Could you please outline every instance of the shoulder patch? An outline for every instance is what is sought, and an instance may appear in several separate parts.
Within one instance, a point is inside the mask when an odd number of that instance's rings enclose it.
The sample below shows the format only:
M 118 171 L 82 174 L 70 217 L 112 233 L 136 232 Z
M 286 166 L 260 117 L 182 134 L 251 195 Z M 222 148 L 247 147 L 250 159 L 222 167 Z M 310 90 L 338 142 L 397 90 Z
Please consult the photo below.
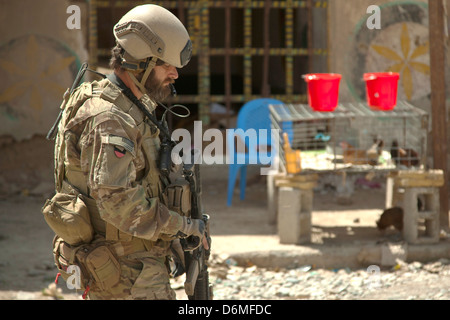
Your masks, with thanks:
M 129 152 L 134 155 L 134 143 L 129 139 L 124 137 L 113 135 L 109 135 L 107 136 L 103 136 L 102 138 L 102 142 L 107 144 L 111 144 L 117 147 L 122 147 L 117 149 L 126 151 L 125 150 Z

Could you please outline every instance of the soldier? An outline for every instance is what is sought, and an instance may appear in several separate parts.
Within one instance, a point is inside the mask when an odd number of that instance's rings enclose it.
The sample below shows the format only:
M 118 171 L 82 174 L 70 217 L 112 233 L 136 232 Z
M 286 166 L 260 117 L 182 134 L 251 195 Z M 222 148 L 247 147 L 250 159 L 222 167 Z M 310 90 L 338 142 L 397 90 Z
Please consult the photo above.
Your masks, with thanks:
M 56 189 L 58 193 L 80 195 L 88 209 L 93 232 L 91 243 L 108 243 L 107 250 L 99 250 L 88 259 L 96 259 L 80 269 L 90 272 L 89 277 L 98 284 L 87 286 L 86 293 L 90 299 L 175 299 L 175 293 L 170 286 L 167 257 L 169 256 L 171 243 L 176 239 L 191 236 L 204 237 L 205 223 L 201 220 L 188 218 L 168 209 L 164 192 L 167 185 L 158 168 L 158 154 L 160 145 L 159 130 L 123 92 L 127 87 L 152 114 L 158 104 L 171 93 L 171 86 L 178 77 L 177 69 L 185 66 L 191 58 L 192 47 L 187 30 L 171 12 L 157 5 L 145 4 L 134 8 L 124 15 L 113 30 L 116 41 L 110 64 L 114 72 L 105 79 L 82 84 L 68 99 L 59 127 L 55 147 L 55 171 Z M 53 245 L 59 248 L 60 242 Z

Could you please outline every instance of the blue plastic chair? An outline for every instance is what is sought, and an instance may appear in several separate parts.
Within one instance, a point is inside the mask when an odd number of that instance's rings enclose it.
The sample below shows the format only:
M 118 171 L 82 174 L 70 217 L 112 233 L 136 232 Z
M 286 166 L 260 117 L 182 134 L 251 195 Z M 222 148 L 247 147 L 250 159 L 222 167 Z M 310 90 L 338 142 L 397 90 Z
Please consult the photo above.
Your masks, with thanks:
M 247 102 L 240 110 L 237 117 L 237 128 L 234 130 L 227 130 L 227 141 L 228 153 L 233 157 L 230 161 L 229 168 L 227 206 L 231 206 L 234 189 L 238 174 L 240 178 L 239 189 L 240 187 L 240 199 L 244 201 L 245 197 L 247 166 L 254 164 L 267 164 L 267 157 L 273 159 L 273 149 L 271 135 L 271 121 L 269 115 L 269 105 L 283 104 L 284 103 L 276 99 L 262 98 Z M 235 137 L 245 143 L 246 151 L 236 150 Z M 259 129 L 266 129 L 267 135 L 260 137 L 265 141 L 260 141 Z M 260 154 L 259 149 L 266 145 L 268 150 L 264 149 L 263 154 Z M 264 160 L 260 157 L 264 155 Z

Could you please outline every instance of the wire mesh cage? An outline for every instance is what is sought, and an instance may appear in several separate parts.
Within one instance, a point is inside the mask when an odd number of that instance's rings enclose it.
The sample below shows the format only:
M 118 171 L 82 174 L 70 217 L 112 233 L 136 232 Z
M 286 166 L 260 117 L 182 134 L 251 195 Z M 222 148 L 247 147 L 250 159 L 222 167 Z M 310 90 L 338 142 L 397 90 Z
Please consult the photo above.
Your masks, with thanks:
M 404 101 L 399 101 L 394 110 L 384 111 L 373 110 L 363 103 L 355 103 L 341 104 L 332 112 L 319 112 L 313 111 L 308 104 L 293 104 L 273 105 L 269 106 L 272 125 L 274 129 L 279 129 L 280 136 L 279 151 L 282 169 L 286 169 L 285 144 L 283 138 L 283 133 L 287 133 L 290 146 L 293 150 L 300 150 L 301 165 L 302 169 L 323 170 L 350 169 L 357 170 L 379 169 L 392 170 L 397 168 L 406 169 L 420 168 L 425 165 L 427 149 L 428 113 Z

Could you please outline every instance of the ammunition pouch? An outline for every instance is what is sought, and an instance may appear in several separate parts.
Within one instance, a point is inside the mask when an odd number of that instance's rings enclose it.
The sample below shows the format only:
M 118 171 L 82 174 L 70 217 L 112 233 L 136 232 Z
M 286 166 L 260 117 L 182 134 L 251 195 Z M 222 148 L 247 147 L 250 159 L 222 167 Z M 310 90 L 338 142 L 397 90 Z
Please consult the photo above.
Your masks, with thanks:
M 80 195 L 57 192 L 51 199 L 47 199 L 41 210 L 47 223 L 54 232 L 65 240 L 69 244 L 75 246 L 85 243 L 91 242 L 94 236 L 94 230 L 91 224 L 89 212 L 87 207 Z
M 169 185 L 166 190 L 167 206 L 169 210 L 174 211 L 183 216 L 190 217 L 191 213 L 191 204 L 192 206 L 191 197 L 191 192 L 189 183 L 183 178 L 178 178 L 175 182 Z
M 117 258 L 106 241 L 94 241 L 90 244 L 86 244 L 78 246 L 72 246 L 58 236 L 55 236 L 53 243 L 53 254 L 55 263 L 62 277 L 66 282 L 71 280 L 70 277 L 74 277 L 75 283 L 79 285 L 76 289 L 93 290 L 108 290 L 117 284 L 120 280 L 121 269 Z M 78 267 L 76 270 L 73 266 Z
M 180 177 L 166 188 L 165 196 L 166 204 L 169 210 L 174 211 L 183 216 L 191 217 L 191 192 L 189 183 L 184 178 Z M 171 254 L 169 258 L 170 275 L 173 277 L 177 277 L 185 273 L 184 252 L 183 246 L 180 242 L 180 239 L 171 240 Z

